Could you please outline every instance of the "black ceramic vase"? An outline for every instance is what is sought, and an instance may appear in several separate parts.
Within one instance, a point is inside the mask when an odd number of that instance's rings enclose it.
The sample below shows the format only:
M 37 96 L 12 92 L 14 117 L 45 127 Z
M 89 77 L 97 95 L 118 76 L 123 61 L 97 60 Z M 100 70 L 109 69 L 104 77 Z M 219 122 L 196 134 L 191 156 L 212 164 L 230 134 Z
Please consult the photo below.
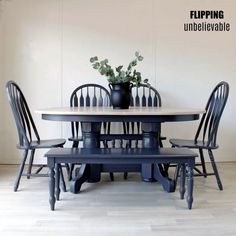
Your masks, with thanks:
M 128 109 L 130 104 L 131 98 L 131 88 L 134 85 L 128 82 L 127 83 L 111 84 L 109 84 L 109 86 L 111 90 L 111 102 L 114 109 Z

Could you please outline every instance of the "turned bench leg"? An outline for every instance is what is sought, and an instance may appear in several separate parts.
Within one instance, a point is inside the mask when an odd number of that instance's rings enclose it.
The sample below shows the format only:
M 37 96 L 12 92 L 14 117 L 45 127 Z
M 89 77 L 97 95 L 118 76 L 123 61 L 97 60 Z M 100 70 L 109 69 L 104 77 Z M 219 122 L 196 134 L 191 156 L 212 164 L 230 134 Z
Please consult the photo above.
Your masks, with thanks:
M 56 164 L 56 172 L 55 183 L 55 187 L 56 199 L 58 202 L 60 195 L 60 190 L 61 192 L 60 187 L 60 176 L 61 172 L 60 171 L 60 165 L 58 164 Z
M 50 209 L 53 211 L 55 208 L 55 204 L 56 200 L 55 195 L 55 187 L 56 183 L 55 178 L 55 169 L 54 171 L 55 165 L 54 158 L 48 158 L 48 162 L 49 174 L 48 172 L 49 178 L 49 197 Z
M 191 163 L 187 165 L 187 192 L 188 194 L 187 199 L 188 209 L 190 209 L 192 208 L 193 198 L 193 187 L 194 183 L 193 174 L 193 169 L 194 167 Z M 180 198 L 183 199 L 184 199 L 184 195 L 186 190 L 185 189 L 186 170 L 186 164 L 181 164 L 180 175 Z
M 185 183 L 186 173 L 185 175 L 186 171 L 186 166 L 185 164 L 181 164 L 180 175 L 180 198 L 183 199 L 184 199 L 184 195 L 186 190 L 185 189 Z
M 55 173 L 54 168 L 49 168 L 49 201 L 51 209 L 52 210 L 56 209 L 55 208 L 55 204 L 56 200 L 55 195 Z
M 187 187 L 188 195 L 187 197 L 188 209 L 191 209 L 192 208 L 193 198 L 193 186 L 194 182 L 193 177 L 193 167 L 190 165 L 188 165 L 187 168 Z

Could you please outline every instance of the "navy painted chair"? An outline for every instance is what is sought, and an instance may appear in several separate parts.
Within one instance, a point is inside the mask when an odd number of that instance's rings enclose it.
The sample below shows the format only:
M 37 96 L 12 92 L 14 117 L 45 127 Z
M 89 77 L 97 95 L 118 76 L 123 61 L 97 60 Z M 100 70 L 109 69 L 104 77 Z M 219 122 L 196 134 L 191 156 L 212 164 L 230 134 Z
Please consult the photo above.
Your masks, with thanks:
M 111 105 L 110 100 L 110 94 L 107 89 L 100 85 L 96 84 L 85 84 L 76 88 L 72 93 L 70 99 L 70 107 L 108 107 Z M 68 140 L 73 142 L 72 147 L 78 147 L 80 142 L 83 142 L 83 138 L 81 134 L 81 123 L 79 122 L 71 122 L 71 130 L 72 136 Z M 102 125 L 101 135 L 102 134 L 108 134 L 110 131 L 110 123 L 106 122 L 105 121 Z M 72 177 L 72 173 L 74 168 L 74 164 L 71 165 L 70 180 Z M 107 145 L 107 143 L 104 139 L 102 142 L 105 148 Z M 111 180 L 115 180 L 114 179 L 113 173 L 110 173 L 110 176 Z
M 205 108 L 206 112 L 202 117 L 194 139 L 193 140 L 177 139 L 170 139 L 170 143 L 171 143 L 173 147 L 184 147 L 192 149 L 198 149 L 199 151 L 202 169 L 202 172 L 197 168 L 194 169 L 199 173 L 195 176 L 202 176 L 206 177 L 210 175 L 215 175 L 219 189 L 223 191 L 223 186 L 218 172 L 215 160 L 213 154 L 212 150 L 216 149 L 219 147 L 217 143 L 217 133 L 222 114 L 224 110 L 228 97 L 229 91 L 229 87 L 228 83 L 223 81 L 217 84 L 217 85 L 212 92 L 207 103 Z M 207 173 L 205 162 L 203 150 L 207 150 L 213 170 L 213 173 Z M 179 167 L 177 165 L 176 176 L 178 178 Z
M 35 151 L 37 149 L 44 149 L 61 147 L 65 144 L 66 140 L 64 139 L 57 139 L 41 140 L 38 132 L 34 122 L 25 98 L 21 90 L 17 84 L 13 81 L 9 81 L 6 85 L 6 89 L 7 95 L 12 111 L 16 125 L 18 133 L 19 138 L 19 142 L 17 148 L 21 150 L 24 150 L 23 154 L 23 158 L 15 181 L 14 187 L 14 191 L 17 191 L 18 187 L 19 187 L 20 181 L 22 175 L 26 175 L 28 179 L 32 176 L 48 176 L 48 174 L 41 174 L 39 173 L 45 165 L 44 164 L 40 165 L 33 164 Z M 63 188 L 65 192 L 65 183 L 61 167 L 60 164 L 57 168 L 57 173 L 56 175 L 59 183 L 60 175 L 62 178 Z M 23 174 L 24 168 L 29 152 L 31 152 L 28 168 L 27 174 Z M 39 167 L 35 173 L 32 173 L 32 167 L 36 166 Z

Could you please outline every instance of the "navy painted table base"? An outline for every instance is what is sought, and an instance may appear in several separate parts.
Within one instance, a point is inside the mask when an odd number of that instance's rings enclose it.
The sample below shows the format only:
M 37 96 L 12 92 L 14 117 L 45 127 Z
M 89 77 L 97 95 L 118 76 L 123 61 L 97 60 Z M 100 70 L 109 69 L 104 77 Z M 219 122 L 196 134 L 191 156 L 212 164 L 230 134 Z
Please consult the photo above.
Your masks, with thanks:
M 79 169 L 77 173 L 75 178 L 70 181 L 70 191 L 73 193 L 79 193 L 80 190 L 83 183 L 87 181 L 91 183 L 92 182 L 99 182 L 101 177 L 101 172 L 104 172 L 103 164 L 83 164 Z M 155 168 L 153 164 L 140 164 L 140 170 L 141 174 L 144 181 L 157 181 L 161 183 L 165 191 L 170 192 L 175 192 L 175 181 L 167 177 L 167 175 L 163 169 L 162 164 L 155 166 Z M 99 134 L 100 136 L 101 122 L 82 122 L 83 138 L 83 144 L 84 148 L 91 148 L 91 149 L 100 147 Z M 143 137 L 142 144 L 143 148 L 159 148 L 160 123 L 147 123 L 143 122 L 142 125 L 142 129 Z M 125 165 L 120 165 L 120 172 L 133 171 L 137 171 L 138 169 L 137 165 L 129 166 L 130 170 L 125 170 Z M 106 172 L 112 172 L 111 168 L 108 164 L 106 167 Z

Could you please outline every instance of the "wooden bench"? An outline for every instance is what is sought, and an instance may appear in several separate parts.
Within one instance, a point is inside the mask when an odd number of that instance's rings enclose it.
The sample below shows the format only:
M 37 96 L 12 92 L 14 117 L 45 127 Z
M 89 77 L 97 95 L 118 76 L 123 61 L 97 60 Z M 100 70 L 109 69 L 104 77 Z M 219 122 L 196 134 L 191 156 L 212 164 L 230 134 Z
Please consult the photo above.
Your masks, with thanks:
M 51 210 L 54 210 L 55 206 L 56 199 L 59 200 L 60 189 L 54 187 L 59 185 L 55 184 L 55 181 L 60 181 L 55 179 L 55 168 L 57 164 L 64 163 L 98 164 L 152 164 L 156 165 L 166 163 L 175 163 L 181 165 L 182 169 L 180 179 L 180 196 L 182 200 L 184 198 L 185 188 L 185 173 L 187 173 L 187 191 L 188 195 L 187 198 L 188 208 L 191 209 L 193 200 L 193 169 L 195 165 L 195 158 L 197 155 L 192 151 L 188 149 L 182 148 L 161 148 L 157 149 L 151 148 L 132 148 L 128 149 L 116 148 L 97 148 L 93 149 L 85 148 L 55 148 L 48 151 L 45 155 L 47 158 L 47 162 L 49 170 L 49 201 Z M 187 166 L 187 171 L 185 170 L 185 166 Z

